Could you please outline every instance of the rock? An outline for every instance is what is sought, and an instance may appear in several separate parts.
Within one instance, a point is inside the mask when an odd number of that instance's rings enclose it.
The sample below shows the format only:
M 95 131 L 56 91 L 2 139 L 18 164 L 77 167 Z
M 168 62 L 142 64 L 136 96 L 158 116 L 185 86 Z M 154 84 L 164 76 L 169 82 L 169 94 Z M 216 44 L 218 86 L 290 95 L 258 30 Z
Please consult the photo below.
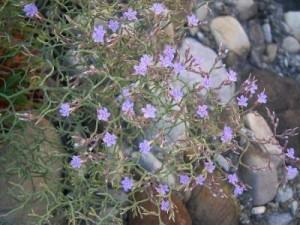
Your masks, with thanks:
M 206 4 L 202 5 L 200 6 L 202 7 L 197 8 L 197 9 L 195 13 L 198 19 L 201 21 L 205 20 L 207 18 L 209 11 L 208 9 L 208 5 Z
M 190 54 L 195 57 L 199 57 L 204 61 L 201 63 L 201 67 L 204 72 L 209 72 L 214 63 L 217 56 L 215 52 L 211 49 L 203 45 L 195 40 L 191 38 L 187 38 L 183 40 L 183 41 L 181 46 L 179 50 L 180 56 L 183 59 L 187 50 L 190 49 Z M 225 68 L 221 67 L 212 71 L 211 73 L 212 87 L 218 87 L 223 81 L 227 79 L 227 72 Z M 228 85 L 224 86 L 218 90 L 217 94 L 219 98 L 221 103 L 227 103 L 232 97 L 235 89 L 235 85 Z M 191 89 L 195 84 L 202 82 L 203 78 L 198 74 L 193 72 L 185 71 L 180 77 L 181 80 L 188 84 Z M 184 88 L 183 82 L 175 82 L 175 86 L 182 88 Z M 204 91 L 200 93 L 204 95 L 207 93 Z M 222 65 L 221 63 L 216 64 L 218 67 Z
M 32 122 L 21 122 L 22 129 L 14 128 L 9 145 L 5 145 L 0 148 L 0 185 L 1 189 L 0 196 L 0 211 L 1 215 L 0 220 L 0 224 L 5 221 L 10 224 L 20 224 L 20 220 L 24 224 L 36 224 L 40 218 L 32 216 L 33 212 L 38 216 L 42 216 L 49 212 L 47 207 L 51 207 L 51 203 L 53 200 L 52 196 L 45 194 L 50 192 L 55 193 L 59 192 L 60 175 L 63 165 L 61 157 L 64 151 L 59 137 L 55 129 L 47 120 L 43 119 L 36 127 Z M 17 210 L 4 216 L 2 216 L 12 210 Z M 51 212 L 46 218 L 51 217 Z M 43 192 L 45 188 L 48 192 Z M 53 217 L 53 220 L 58 219 Z
M 216 155 L 214 160 L 218 163 L 218 166 L 219 164 L 221 168 L 222 167 L 225 171 L 229 172 L 229 171 L 231 167 L 229 162 L 225 157 L 220 154 L 219 154 L 217 155 Z
M 255 207 L 251 209 L 251 214 L 256 215 L 260 215 L 264 213 L 265 213 L 266 209 L 266 207 L 264 206 L 257 206 L 259 207 Z
M 209 187 L 205 186 L 197 186 L 193 189 L 192 194 L 190 199 L 187 203 L 187 207 L 192 219 L 194 225 L 200 225 L 239 225 L 239 216 L 240 212 L 239 207 L 235 199 L 231 196 L 230 189 L 218 175 L 214 174 L 213 177 L 209 177 L 206 181 L 207 184 L 209 181 Z M 222 191 L 220 195 L 220 190 L 224 190 Z
M 278 189 L 278 192 L 276 196 L 276 201 L 280 203 L 283 203 L 293 198 L 293 191 L 291 187 L 287 186 L 283 186 Z
M 295 53 L 299 52 L 300 48 L 300 44 L 299 43 L 294 37 L 290 36 L 289 36 L 285 38 L 284 39 L 282 43 L 282 45 L 283 49 L 290 53 Z
M 263 28 L 263 29 L 265 40 L 267 43 L 272 43 L 272 36 L 271 27 L 269 23 L 265 23 L 262 28 Z
M 262 57 L 264 58 L 264 61 L 269 62 L 273 62 L 275 60 L 277 53 L 278 46 L 275 44 L 268 44 L 266 48 L 266 56 Z
M 250 49 L 250 43 L 248 37 L 240 23 L 233 17 L 229 16 L 223 16 L 215 18 L 211 21 L 210 28 L 212 33 L 218 45 L 222 44 L 231 51 L 240 56 L 246 56 L 248 53 Z
M 243 20 L 247 20 L 253 17 L 257 14 L 257 5 L 254 0 L 234 0 L 233 2 L 235 5 L 239 13 L 239 17 Z
M 297 202 L 296 200 L 292 202 L 290 206 L 291 212 L 293 216 L 296 216 L 297 214 L 298 209 L 299 205 L 298 200 Z
M 291 213 L 278 213 L 276 212 L 267 216 L 267 221 L 269 225 L 289 225 L 289 224 L 293 219 L 291 215 L 289 214 Z
M 139 215 L 134 215 L 133 211 L 129 211 L 128 221 L 128 225 L 160 225 L 158 216 L 147 214 L 147 212 L 158 213 L 158 209 L 159 205 L 158 199 L 145 191 L 143 192 L 137 192 L 133 195 L 136 202 L 140 201 L 139 206 L 143 208 L 140 212 L 146 213 L 142 217 Z M 175 220 L 169 219 L 170 213 L 161 212 L 160 216 L 162 221 L 165 225 L 193 225 L 189 214 L 186 208 L 180 199 L 173 194 L 172 193 L 171 199 L 174 205 Z
M 299 24 L 300 18 L 300 11 L 290 11 L 286 13 L 285 12 L 284 18 L 286 23 L 290 29 L 290 33 L 299 41 L 300 41 L 300 22 Z
M 249 37 L 252 43 L 253 47 L 264 46 L 265 41 L 264 34 L 263 30 L 258 20 L 253 20 L 249 21 Z

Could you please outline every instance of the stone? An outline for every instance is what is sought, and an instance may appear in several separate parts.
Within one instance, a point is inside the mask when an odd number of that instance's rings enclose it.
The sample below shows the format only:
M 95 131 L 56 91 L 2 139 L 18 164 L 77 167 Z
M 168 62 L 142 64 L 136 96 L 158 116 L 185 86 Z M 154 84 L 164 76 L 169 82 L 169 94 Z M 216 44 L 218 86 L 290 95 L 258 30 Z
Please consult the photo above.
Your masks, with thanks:
M 185 38 L 182 43 L 179 50 L 180 58 L 183 59 L 187 50 L 189 49 L 192 56 L 201 58 L 203 61 L 201 64 L 201 69 L 205 72 L 209 72 L 213 65 L 218 55 L 211 49 L 205 46 L 198 42 L 194 39 L 190 38 Z M 222 67 L 222 61 L 215 66 L 221 67 L 217 69 L 214 69 L 211 73 L 212 87 L 218 87 L 223 81 L 227 79 L 227 73 L 226 69 Z M 180 80 L 186 83 L 191 89 L 195 85 L 202 82 L 203 78 L 198 74 L 190 71 L 186 71 L 180 76 Z M 217 95 L 220 100 L 220 103 L 227 103 L 232 97 L 235 90 L 234 84 L 231 85 L 223 86 L 218 90 Z M 183 89 L 185 85 L 181 82 L 176 81 L 173 85 Z M 205 90 L 198 94 L 206 95 Z
M 157 215 L 150 214 L 146 212 L 150 212 L 158 214 L 159 200 L 157 197 L 153 196 L 153 193 L 146 193 L 149 191 L 145 191 L 141 192 L 137 192 L 133 195 L 136 202 L 140 202 L 139 206 L 143 208 L 140 212 L 145 213 L 141 216 L 141 214 L 135 215 L 133 211 L 130 211 L 128 217 L 128 225 L 157 225 L 161 224 Z M 174 216 L 175 214 L 174 220 L 169 219 L 170 213 L 161 212 L 160 216 L 162 221 L 165 225 L 192 225 L 192 221 L 188 212 L 182 201 L 176 196 L 173 193 L 171 196 L 172 203 L 174 204 Z
M 282 203 L 286 202 L 291 199 L 293 198 L 293 191 L 291 187 L 287 186 L 283 186 L 278 189 L 278 192 L 276 196 L 276 201 L 280 203 Z
M 229 172 L 229 171 L 231 167 L 229 162 L 228 159 L 227 159 L 223 156 L 221 154 L 217 154 L 219 155 L 216 155 L 214 159 L 218 164 L 221 167 L 226 171 Z
M 291 215 L 289 214 L 291 213 L 280 213 L 274 212 L 276 213 L 273 213 L 267 216 L 267 219 L 268 225 L 289 225 L 289 224 L 293 219 Z
M 5 145 L 0 148 L 0 185 L 1 189 L 0 196 L 0 214 L 10 213 L 6 215 L 0 217 L 0 224 L 6 222 L 10 224 L 20 224 L 20 220 L 24 224 L 36 224 L 40 218 L 32 216 L 33 212 L 38 216 L 42 216 L 48 213 L 47 207 L 51 207 L 52 196 L 46 196 L 40 195 L 45 188 L 55 194 L 60 191 L 59 187 L 61 171 L 63 166 L 62 157 L 64 150 L 59 137 L 55 129 L 49 121 L 42 119 L 37 126 L 30 122 L 19 122 L 22 129 L 14 128 L 9 145 Z M 17 210 L 9 213 L 10 211 Z M 58 218 L 52 218 L 53 220 Z
M 253 20 L 249 21 L 249 37 L 251 42 L 253 46 L 253 47 L 264 46 L 265 41 L 264 34 L 262 27 L 259 22 L 258 20 Z
M 245 31 L 241 25 L 234 17 L 228 16 L 221 16 L 212 20 L 210 24 L 210 28 L 213 35 L 218 45 L 222 44 L 229 50 L 240 56 L 246 56 L 248 53 L 250 49 L 250 43 L 247 35 Z
M 272 43 L 272 36 L 271 27 L 269 23 L 265 23 L 262 28 L 263 28 L 263 29 L 265 40 L 267 43 Z
M 292 215 L 295 216 L 297 215 L 299 205 L 298 201 L 294 200 L 291 204 L 290 207 Z
M 298 41 L 294 37 L 290 36 L 286 37 L 285 37 L 282 43 L 282 48 L 288 52 L 291 53 L 295 53 L 299 52 L 300 48 L 300 45 Z
M 260 215 L 265 213 L 266 211 L 266 207 L 264 206 L 260 206 L 256 207 L 253 207 L 251 210 L 251 214 L 256 215 Z
M 239 17 L 243 20 L 247 20 L 253 17 L 257 14 L 257 5 L 254 0 L 234 0 L 233 2 L 237 9 L 239 13 Z
M 187 203 L 187 208 L 192 218 L 193 224 L 200 225 L 238 225 L 239 223 L 240 212 L 238 203 L 236 201 L 232 196 L 231 190 L 229 186 L 218 176 L 220 175 L 215 173 L 214 175 L 207 178 L 206 183 L 210 186 L 201 186 L 197 185 L 192 191 L 192 195 Z
M 277 44 L 268 44 L 266 48 L 266 55 L 262 58 L 264 58 L 264 61 L 269 62 L 273 62 L 275 59 L 277 55 L 277 51 L 278 47 Z
M 252 203 L 254 206 L 258 206 L 266 204 L 268 202 L 273 200 L 276 195 L 279 184 L 277 169 L 276 163 L 270 161 L 270 154 L 264 152 L 256 145 L 250 144 L 249 146 L 242 155 L 241 162 L 238 169 L 238 173 L 240 178 L 245 184 L 249 186 L 248 192 L 252 199 Z
M 202 5 L 198 8 L 197 8 L 195 13 L 198 19 L 201 21 L 205 20 L 207 18 L 209 11 L 208 6 L 209 5 L 206 4 Z
M 300 11 L 290 11 L 284 14 L 284 18 L 286 23 L 290 29 L 290 33 L 299 41 L 300 41 L 300 22 L 299 24 L 300 18 Z

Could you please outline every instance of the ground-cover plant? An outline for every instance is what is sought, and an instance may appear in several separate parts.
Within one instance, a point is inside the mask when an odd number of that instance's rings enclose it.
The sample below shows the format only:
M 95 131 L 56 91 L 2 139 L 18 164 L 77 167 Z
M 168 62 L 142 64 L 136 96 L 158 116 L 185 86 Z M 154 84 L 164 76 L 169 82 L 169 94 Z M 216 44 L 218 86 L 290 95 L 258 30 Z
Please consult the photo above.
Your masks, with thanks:
M 13 147 L 22 153 L 28 143 L 12 141 L 25 123 L 34 123 L 36 127 L 45 118 L 55 124 L 57 131 L 65 141 L 65 154 L 60 154 L 60 160 L 64 162 L 63 179 L 53 179 L 61 188 L 60 192 L 51 190 L 50 186 L 44 187 L 43 198 L 47 198 L 47 211 L 37 216 L 36 224 L 43 224 L 51 221 L 53 216 L 62 215 L 66 224 L 122 224 L 128 212 L 143 213 L 142 209 L 134 198 L 135 193 L 148 189 L 153 190 L 159 214 L 166 213 L 174 220 L 174 206 L 171 199 L 171 193 L 187 191 L 198 185 L 212 186 L 206 179 L 217 171 L 233 187 L 232 195 L 239 196 L 248 188 L 239 179 L 235 172 L 239 164 L 233 165 L 234 171 L 225 171 L 215 161 L 216 155 L 233 153 L 239 156 L 246 149 L 237 142 L 241 138 L 242 116 L 259 105 L 267 103 L 267 96 L 262 87 L 259 91 L 255 79 L 250 77 L 233 96 L 229 102 L 221 102 L 217 91 L 226 86 L 234 86 L 238 75 L 230 69 L 226 79 L 216 88 L 212 83 L 211 72 L 221 66 L 219 62 L 225 57 L 226 51 L 220 48 L 216 62 L 208 73 L 201 68 L 202 59 L 194 57 L 188 50 L 182 57 L 178 49 L 180 41 L 187 33 L 188 29 L 202 24 L 190 10 L 184 10 L 185 1 L 166 1 L 162 2 L 150 1 L 70 1 L 62 1 L 40 1 L 34 2 L 5 1 L 1 9 L 2 14 L 1 37 L 5 42 L 1 55 L 2 64 L 7 67 L 7 60 L 17 56 L 25 61 L 19 69 L 9 67 L 7 76 L 2 77 L 1 96 L 7 103 L 1 110 L 1 135 L 6 143 L 12 143 Z M 31 107 L 19 108 L 17 98 L 29 95 L 38 91 L 43 98 L 32 102 Z M 185 71 L 192 71 L 203 77 L 202 81 L 191 86 L 180 78 Z M 152 158 L 163 161 L 163 166 L 153 169 L 146 166 L 144 162 Z M 294 178 L 298 172 L 295 167 L 286 166 L 288 180 Z M 24 35 L 19 42 L 14 42 L 13 27 Z M 174 138 L 170 133 L 179 127 L 184 130 L 183 136 Z M 282 148 L 290 160 L 296 160 L 291 149 Z M 230 110 L 230 117 L 224 121 L 223 115 Z M 26 170 L 26 165 L 15 165 Z M 249 107 L 249 99 L 255 103 Z

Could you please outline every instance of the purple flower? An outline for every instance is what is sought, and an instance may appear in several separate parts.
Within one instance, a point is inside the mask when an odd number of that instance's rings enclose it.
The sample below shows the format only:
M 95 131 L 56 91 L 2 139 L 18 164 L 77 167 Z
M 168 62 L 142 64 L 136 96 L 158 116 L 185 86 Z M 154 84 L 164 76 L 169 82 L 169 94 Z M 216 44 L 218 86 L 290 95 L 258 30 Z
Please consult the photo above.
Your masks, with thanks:
M 190 181 L 190 177 L 187 175 L 181 175 L 179 176 L 180 182 L 179 180 L 180 184 L 184 185 L 188 185 Z
M 262 92 L 256 96 L 259 98 L 257 99 L 258 103 L 265 104 L 267 101 L 267 95 L 263 92 Z
M 128 21 L 132 21 L 137 20 L 136 14 L 137 16 L 137 11 L 136 11 L 131 8 L 127 8 L 129 9 L 125 12 L 123 14 L 124 17 L 127 18 Z
M 182 63 L 178 62 L 173 64 L 173 68 L 176 74 L 183 75 L 181 74 L 185 71 L 185 67 Z
M 170 45 L 166 45 L 164 49 L 163 54 L 167 57 L 173 60 L 174 58 L 174 54 L 175 56 L 176 50 Z
M 169 68 L 167 67 L 171 67 L 173 66 L 173 62 L 172 64 L 173 59 L 168 57 L 164 55 L 160 55 L 159 61 L 162 67 Z
M 126 99 L 123 103 L 122 106 L 121 110 L 123 110 L 121 111 L 127 114 L 132 114 L 130 115 L 134 114 L 134 108 L 133 110 L 134 104 L 130 99 Z
M 134 67 L 135 73 L 136 75 L 140 75 L 145 76 L 147 72 L 147 67 L 141 64 L 136 65 Z
M 294 152 L 294 148 L 288 148 L 287 151 L 286 156 L 290 158 L 291 159 L 295 159 Z
M 98 109 L 97 110 L 97 116 L 98 120 L 103 121 L 108 121 L 108 119 L 110 116 L 111 115 L 107 108 L 103 107 Z
M 140 65 L 141 64 L 145 66 L 148 66 L 152 64 L 153 62 L 153 56 L 145 54 L 141 57 L 140 61 Z
M 164 4 L 160 3 L 154 3 L 150 9 L 152 10 L 150 11 L 153 11 L 155 15 L 162 15 L 166 10 L 166 6 L 165 8 Z
M 210 78 L 211 77 L 205 76 L 202 81 L 202 85 L 207 89 L 211 88 L 212 84 L 212 82 Z
M 193 26 L 197 26 L 199 22 L 198 18 L 193 14 L 188 16 L 187 15 L 188 26 L 192 27 Z
M 237 80 L 237 73 L 235 71 L 231 70 L 229 70 L 228 74 L 227 72 L 227 77 L 229 81 L 234 82 L 238 81 Z
M 197 115 L 201 118 L 209 117 L 208 116 L 208 106 L 206 105 L 199 105 L 197 111 Z
M 234 191 L 234 195 L 237 197 L 242 194 L 245 190 L 245 188 L 244 187 L 239 185 L 235 185 L 234 187 L 235 187 Z
M 213 172 L 215 169 L 215 164 L 214 166 L 213 162 L 209 161 L 204 163 L 205 165 L 205 169 L 206 169 L 208 173 L 213 173 Z
M 146 104 L 146 107 L 142 108 L 141 111 L 143 112 L 144 116 L 144 118 L 148 119 L 149 118 L 154 118 L 156 117 L 156 113 L 157 109 L 152 105 L 150 104 Z
M 70 162 L 71 167 L 75 169 L 77 169 L 81 167 L 82 162 L 79 156 L 74 156 L 76 155 L 72 156 L 72 158 Z
M 174 100 L 174 101 L 178 103 L 182 100 L 183 96 L 183 92 L 178 88 L 171 88 L 170 93 L 170 94 Z
M 128 177 L 124 177 L 122 181 L 121 182 L 122 187 L 125 192 L 127 192 L 132 189 L 133 185 L 133 179 Z
M 96 27 L 95 25 L 94 30 L 92 34 L 92 37 L 95 43 L 104 43 L 104 36 L 106 32 L 104 28 L 102 27 L 104 26 L 99 25 L 97 26 Z
M 70 115 L 71 107 L 70 109 L 70 104 L 68 103 L 62 103 L 59 108 L 59 112 L 62 117 L 67 117 Z
M 139 64 L 134 66 L 135 74 L 145 76 L 147 72 L 148 66 L 152 64 L 153 62 L 153 57 L 149 55 L 143 55 L 140 60 Z
M 139 144 L 139 149 L 142 154 L 149 153 L 151 149 L 151 145 L 149 141 L 145 140 Z
M 237 97 L 238 105 L 243 107 L 247 107 L 248 103 L 248 98 L 243 95 L 239 96 L 241 97 Z
M 288 180 L 292 180 L 298 175 L 298 171 L 297 168 L 295 168 L 291 166 L 288 166 L 286 167 L 287 171 L 287 178 Z
M 168 211 L 170 208 L 170 202 L 167 200 L 162 200 L 161 203 L 160 207 L 162 211 L 168 212 Z
M 236 185 L 238 182 L 238 178 L 236 174 L 236 173 L 232 174 L 229 174 L 228 177 L 228 182 L 231 184 Z
M 119 25 L 120 26 L 118 21 L 114 20 L 110 20 L 108 23 L 108 27 L 113 31 L 111 32 L 115 32 L 119 29 Z
M 35 16 L 37 16 L 38 12 L 38 10 L 37 6 L 33 3 L 28 3 L 30 4 L 26 4 L 23 8 L 23 10 L 25 14 L 27 17 L 31 17 L 31 18 Z
M 204 183 L 206 179 L 203 175 L 200 175 L 195 178 L 196 184 L 201 186 L 205 184 Z
M 255 93 L 258 88 L 256 84 L 256 83 L 255 79 L 254 81 L 246 80 L 245 83 L 246 85 L 245 90 L 250 92 L 251 94 L 255 94 Z
M 122 88 L 122 89 L 121 93 L 124 98 L 126 98 L 130 96 L 130 90 L 127 86 L 126 88 Z
M 107 147 L 110 147 L 116 144 L 117 137 L 113 134 L 111 134 L 108 132 L 106 132 L 103 138 L 103 141 Z
M 222 143 L 227 143 L 231 141 L 233 137 L 233 132 L 231 128 L 225 125 L 223 131 L 223 135 L 222 133 L 221 139 Z
M 160 195 L 164 196 L 169 192 L 169 188 L 168 185 L 164 184 L 160 184 L 157 188 L 156 186 L 156 190 Z

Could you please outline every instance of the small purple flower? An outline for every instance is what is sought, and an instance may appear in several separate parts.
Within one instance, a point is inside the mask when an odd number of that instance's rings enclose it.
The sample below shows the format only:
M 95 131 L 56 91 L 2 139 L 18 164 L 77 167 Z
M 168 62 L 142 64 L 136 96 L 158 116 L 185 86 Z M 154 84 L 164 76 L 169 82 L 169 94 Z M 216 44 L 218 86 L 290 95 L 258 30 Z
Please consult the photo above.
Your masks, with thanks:
M 287 171 L 287 178 L 288 180 L 292 180 L 298 175 L 298 171 L 297 168 L 295 168 L 291 166 L 288 166 L 286 167 Z
M 243 107 L 247 107 L 248 105 L 248 98 L 243 95 L 239 96 L 241 97 L 237 97 L 238 105 Z
M 212 82 L 210 78 L 211 77 L 205 76 L 202 81 L 202 85 L 207 89 L 211 88 L 212 86 Z
M 153 56 L 145 54 L 141 57 L 140 62 L 140 64 L 146 66 L 146 67 L 152 64 L 153 64 Z
M 175 56 L 176 50 L 170 45 L 166 45 L 164 49 L 163 54 L 167 57 L 173 60 L 174 58 L 174 54 Z
M 237 197 L 241 195 L 245 190 L 245 188 L 244 187 L 239 185 L 235 185 L 234 187 L 235 187 L 234 191 L 234 195 Z
M 213 172 L 215 169 L 215 164 L 214 166 L 213 162 L 209 161 L 204 163 L 205 165 L 205 169 L 206 169 L 208 173 L 213 173 Z
M 139 151 L 143 154 L 149 153 L 151 149 L 151 145 L 149 141 L 145 140 L 139 144 Z
M 70 114 L 71 108 L 69 103 L 62 103 L 59 108 L 59 112 L 62 117 L 68 117 Z
M 197 17 L 193 14 L 188 16 L 187 15 L 188 26 L 192 27 L 193 26 L 198 26 L 199 21 Z
M 188 185 L 190 181 L 190 177 L 187 175 L 181 175 L 179 176 L 180 182 L 179 180 L 180 184 L 184 185 Z
M 111 134 L 108 132 L 106 132 L 103 138 L 103 141 L 107 147 L 111 147 L 116 144 L 117 137 L 113 134 Z
M 229 72 L 227 74 L 227 79 L 232 82 L 236 82 L 237 80 L 237 73 L 235 71 L 231 70 L 229 70 Z
M 132 21 L 137 20 L 137 11 L 136 11 L 131 8 L 127 8 L 129 9 L 125 12 L 123 14 L 124 17 L 127 18 L 128 21 Z
M 102 27 L 104 26 L 99 25 L 97 26 L 96 27 L 95 25 L 94 30 L 92 34 L 92 37 L 95 43 L 102 43 L 103 45 L 104 41 L 104 36 L 106 32 L 104 28 Z
M 178 103 L 182 100 L 183 96 L 183 92 L 178 88 L 171 88 L 170 92 L 169 92 L 171 96 L 174 100 L 174 101 Z
M 156 113 L 157 109 L 152 105 L 150 104 L 146 104 L 146 106 L 140 110 L 143 112 L 144 116 L 144 118 L 148 119 L 149 118 L 154 118 L 156 117 Z
M 169 68 L 167 67 L 172 67 L 173 65 L 172 60 L 174 60 L 164 55 L 160 55 L 159 61 L 162 67 Z
M 156 186 L 156 190 L 160 195 L 164 196 L 169 192 L 169 188 L 168 185 L 164 184 L 160 184 L 157 188 Z
M 141 64 L 136 65 L 134 66 L 135 74 L 138 75 L 145 76 L 147 72 L 147 67 Z
M 201 186 L 205 184 L 204 183 L 206 179 L 203 175 L 200 175 L 196 177 L 195 180 L 196 184 Z
M 197 110 L 197 114 L 200 118 L 204 118 L 208 117 L 208 106 L 206 105 L 199 105 Z
M 257 99 L 258 103 L 265 104 L 267 101 L 267 94 L 266 96 L 265 92 L 262 92 L 256 96 L 259 98 Z
M 126 87 L 124 89 L 123 87 L 121 93 L 122 97 L 126 98 L 130 97 L 131 93 L 130 95 L 130 88 Z
M 162 211 L 168 212 L 170 208 L 170 202 L 167 200 L 163 200 L 162 199 L 161 204 L 160 206 L 162 207 L 160 207 Z
M 223 131 L 223 135 L 222 133 L 221 139 L 222 143 L 227 143 L 231 141 L 233 137 L 233 132 L 231 128 L 225 125 Z
M 70 162 L 71 167 L 75 169 L 77 169 L 81 167 L 82 162 L 79 156 L 74 155 L 73 157 L 72 155 L 72 158 Z
M 31 17 L 31 18 L 35 16 L 37 16 L 38 12 L 38 10 L 37 6 L 33 3 L 28 3 L 30 4 L 26 4 L 23 8 L 23 10 L 25 14 L 27 17 Z
M 123 110 L 121 111 L 127 114 L 133 115 L 134 113 L 134 108 L 133 110 L 134 104 L 130 99 L 126 99 L 123 103 L 122 106 L 121 110 Z
M 295 159 L 294 152 L 294 148 L 288 148 L 287 151 L 286 156 L 290 158 L 291 159 Z
M 114 20 L 110 20 L 108 23 L 108 27 L 113 31 L 111 32 L 115 32 L 119 29 L 120 25 L 118 21 Z
M 255 93 L 258 88 L 256 84 L 256 83 L 255 79 L 254 81 L 246 80 L 245 83 L 246 85 L 245 90 L 251 93 L 251 94 L 255 94 Z
M 127 192 L 132 189 L 133 185 L 133 179 L 128 177 L 124 177 L 122 181 L 121 182 L 122 187 L 125 192 Z
M 164 4 L 160 3 L 154 3 L 150 9 L 152 10 L 150 11 L 153 11 L 155 15 L 161 15 L 165 13 L 166 12 L 166 8 Z
M 236 173 L 232 174 L 229 174 L 228 177 L 228 182 L 231 184 L 236 185 L 238 182 L 238 178 L 236 174 Z
M 145 76 L 147 72 L 148 66 L 152 64 L 153 62 L 153 57 L 149 55 L 146 55 L 146 54 L 142 56 L 140 60 L 139 64 L 134 66 L 135 74 Z
M 177 62 L 173 64 L 173 68 L 176 74 L 182 75 L 182 74 L 185 70 L 185 66 L 181 63 L 179 62 Z
M 107 108 L 103 107 L 98 109 L 97 110 L 97 116 L 98 120 L 103 121 L 108 121 L 109 118 L 111 114 L 108 110 Z

